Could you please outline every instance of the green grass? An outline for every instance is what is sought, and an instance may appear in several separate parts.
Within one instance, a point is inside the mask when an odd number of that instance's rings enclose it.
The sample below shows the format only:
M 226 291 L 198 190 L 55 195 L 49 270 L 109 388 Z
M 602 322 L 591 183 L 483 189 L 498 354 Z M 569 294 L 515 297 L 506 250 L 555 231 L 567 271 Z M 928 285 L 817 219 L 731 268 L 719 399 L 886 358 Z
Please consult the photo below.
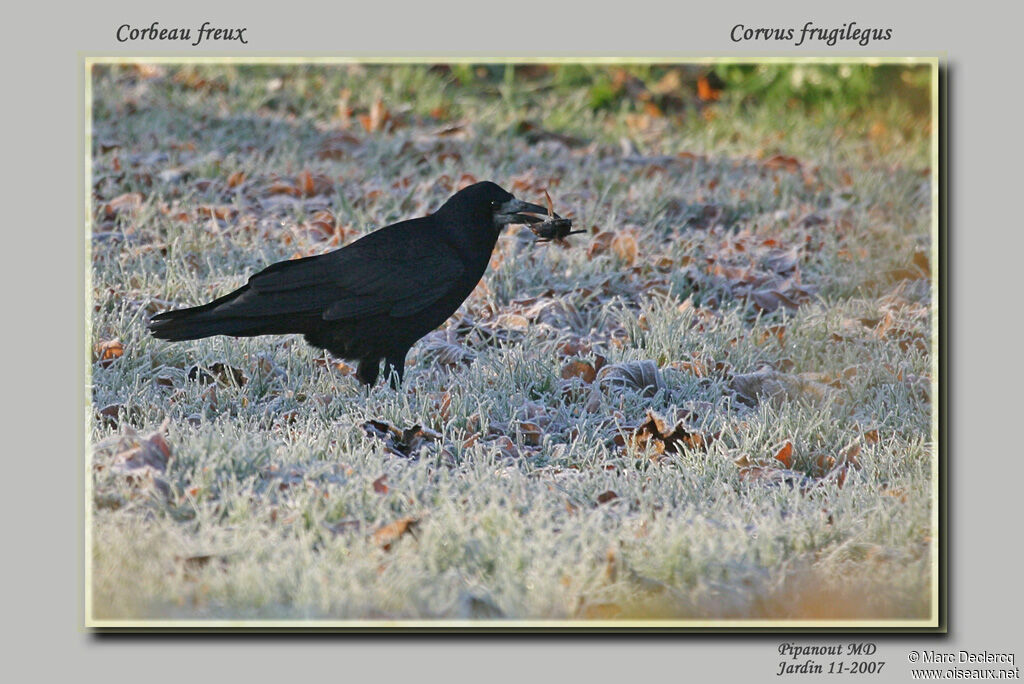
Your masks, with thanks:
M 831 101 L 807 109 L 730 97 L 642 121 L 629 101 L 594 110 L 586 74 L 486 78 L 418 66 L 207 66 L 140 71 L 128 66 L 96 66 L 93 72 L 91 342 L 120 339 L 124 355 L 92 366 L 91 588 L 94 619 L 742 618 L 917 619 L 929 617 L 932 587 L 931 288 L 912 269 L 931 248 L 930 133 L 894 90 L 865 109 Z M 520 232 L 504 235 L 482 284 L 443 330 L 413 348 L 401 392 L 382 384 L 368 392 L 296 337 L 220 338 L 173 344 L 149 338 L 144 322 L 155 311 L 209 301 L 274 261 L 334 248 L 304 226 L 325 207 L 345 229 L 346 239 L 438 207 L 465 175 L 496 181 L 526 200 L 543 200 L 542 187 L 579 227 L 632 234 L 637 254 L 587 253 L 596 235 L 572 236 L 570 248 L 536 246 Z M 654 396 L 561 379 L 561 368 L 573 358 L 597 364 L 599 355 L 610 364 L 650 358 L 659 366 L 665 386 Z M 643 423 L 649 410 L 717 440 L 658 456 L 646 445 L 614 437 Z M 368 419 L 437 431 L 413 459 L 394 455 L 361 428 Z M 166 421 L 167 472 L 122 472 L 120 453 Z M 737 380 L 766 366 L 819 389 L 757 400 L 737 396 Z M 330 179 L 323 193 L 283 200 L 266 189 L 305 171 Z M 794 447 L 788 480 L 756 479 L 734 461 L 782 470 L 774 456 L 787 441 Z M 219 363 L 241 370 L 245 382 L 191 382 L 189 368 Z M 759 287 L 787 292 L 800 306 L 760 312 L 748 295 Z M 398 126 L 366 133 L 358 120 L 379 99 Z M 341 128 L 339 98 L 354 110 L 337 156 L 319 154 Z M 419 522 L 386 548 L 375 530 L 410 516 Z M 474 358 L 453 368 L 434 363 L 446 340 Z M 531 138 L 522 121 L 580 140 L 578 146 Z M 135 211 L 106 211 L 110 200 L 136 191 L 142 198 Z M 860 447 L 841 484 L 832 472 Z M 437 132 L 464 123 L 453 136 Z

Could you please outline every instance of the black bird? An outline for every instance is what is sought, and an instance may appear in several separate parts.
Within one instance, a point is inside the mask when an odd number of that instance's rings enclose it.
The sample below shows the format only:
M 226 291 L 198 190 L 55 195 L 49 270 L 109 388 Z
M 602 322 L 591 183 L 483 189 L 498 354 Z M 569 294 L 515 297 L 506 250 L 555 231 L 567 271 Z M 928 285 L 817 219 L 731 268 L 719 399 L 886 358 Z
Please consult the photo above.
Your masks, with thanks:
M 451 197 L 433 214 L 386 226 L 340 249 L 321 255 L 276 263 L 251 277 L 242 287 L 205 305 L 161 313 L 152 318 L 148 327 L 155 337 L 168 340 L 191 340 L 220 334 L 238 337 L 295 333 L 304 335 L 307 342 L 338 357 L 358 361 L 357 378 L 368 386 L 377 380 L 381 359 L 386 360 L 386 372 L 396 386 L 402 380 L 406 354 L 414 343 L 449 318 L 473 290 L 484 273 L 501 230 L 509 223 L 527 223 L 530 219 L 518 212 L 547 213 L 545 208 L 519 200 L 493 182 L 485 181 L 466 187 Z

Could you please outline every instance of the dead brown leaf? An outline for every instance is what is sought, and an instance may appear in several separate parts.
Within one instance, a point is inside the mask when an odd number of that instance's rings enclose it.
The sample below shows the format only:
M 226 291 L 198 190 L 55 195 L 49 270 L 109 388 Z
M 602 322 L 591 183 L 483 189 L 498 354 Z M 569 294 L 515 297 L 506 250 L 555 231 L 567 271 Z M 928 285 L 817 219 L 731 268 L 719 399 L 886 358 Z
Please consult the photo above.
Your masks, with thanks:
M 372 540 L 386 551 L 390 550 L 393 544 L 406 534 L 409 534 L 415 538 L 416 534 L 415 531 L 421 520 L 415 517 L 405 517 L 379 528 L 372 534 Z
M 333 179 L 325 174 L 304 170 L 297 176 L 296 186 L 300 191 L 303 196 L 308 197 L 330 193 L 333 189 L 334 183 Z
M 114 403 L 106 406 L 100 409 L 96 412 L 101 421 L 108 423 L 115 427 L 118 425 L 119 414 L 124 408 L 123 404 Z
M 328 210 L 319 210 L 314 213 L 304 225 L 310 229 L 317 232 L 322 239 L 328 239 L 337 236 L 339 239 L 339 244 L 343 240 L 347 231 L 337 223 L 334 215 Z
M 442 422 L 447 422 L 449 418 L 450 414 L 452 396 L 448 390 L 443 392 L 435 392 L 428 395 L 432 413 L 440 418 Z
M 159 429 L 141 438 L 137 445 L 119 453 L 114 457 L 118 464 L 112 469 L 124 473 L 149 468 L 160 473 L 165 472 L 171 455 L 171 449 L 163 434 L 170 420 L 165 420 Z
M 719 100 L 722 90 L 714 87 L 706 76 L 702 76 L 698 78 L 697 85 L 698 96 L 701 101 L 715 101 Z
M 314 360 L 313 362 L 319 366 L 324 367 L 337 372 L 344 376 L 350 376 L 356 373 L 356 368 L 345 362 L 332 359 L 329 360 L 325 358 L 321 357 Z
M 835 468 L 836 462 L 835 458 L 826 454 L 818 454 L 814 459 L 813 464 L 814 462 L 813 474 L 817 477 L 821 478 L 828 474 Z
M 229 205 L 201 205 L 196 208 L 196 215 L 201 218 L 210 218 L 225 221 L 233 220 L 237 215 L 238 211 L 236 207 Z
M 763 397 L 774 403 L 795 399 L 804 399 L 817 404 L 825 403 L 836 394 L 834 389 L 802 374 L 794 375 L 780 372 L 769 366 L 764 366 L 758 371 L 747 374 L 735 374 L 730 381 L 730 386 L 741 400 L 751 405 L 756 405 Z
M 429 359 L 432 364 L 444 367 L 453 367 L 470 364 L 476 358 L 476 352 L 450 336 L 446 331 L 438 331 L 425 336 L 419 344 L 421 358 L 425 360 Z
M 797 310 L 800 304 L 779 290 L 769 289 L 761 289 L 750 292 L 750 297 L 760 311 L 771 312 L 776 310 L 780 305 L 792 310 Z
M 387 129 L 392 121 L 392 116 L 390 112 L 384 104 L 382 99 L 378 97 L 374 101 L 369 110 L 368 114 L 359 116 L 358 119 L 366 132 L 370 133 L 383 131 Z
M 263 193 L 265 196 L 278 195 L 286 195 L 294 197 L 298 197 L 302 195 L 302 190 L 295 185 L 291 180 L 278 179 L 273 181 L 264 188 Z
M 593 366 L 588 362 L 580 360 L 572 360 L 563 365 L 561 372 L 561 377 L 566 380 L 574 378 L 580 378 L 584 383 L 589 384 L 593 382 L 597 376 L 597 372 Z
M 587 253 L 588 257 L 592 257 L 609 251 L 616 234 L 611 231 L 602 231 L 595 234 L 590 243 Z
M 413 459 L 418 458 L 419 452 L 426 444 L 439 442 L 441 437 L 437 432 L 422 427 L 418 424 L 404 430 L 400 430 L 384 421 L 370 420 L 363 423 L 362 428 L 368 436 L 382 440 L 387 451 L 396 456 Z
M 244 386 L 247 382 L 248 378 L 242 370 L 231 366 L 224 362 L 216 362 L 207 366 L 194 365 L 190 368 L 187 376 L 188 380 L 205 384 L 216 383 L 227 386 Z
M 532 121 L 522 120 L 515 126 L 516 133 L 523 136 L 529 143 L 534 144 L 542 142 L 551 141 L 559 143 L 568 147 L 580 147 L 584 145 L 585 141 L 579 138 L 546 129 Z
M 518 422 L 519 433 L 523 438 L 523 443 L 529 446 L 538 446 L 542 443 L 543 433 L 542 428 L 534 422 L 524 421 Z
M 98 362 L 101 366 L 106 367 L 110 366 L 113 362 L 124 354 L 124 349 L 123 345 L 119 339 L 112 339 L 114 340 L 102 341 L 94 347 L 94 362 Z
M 175 556 L 175 561 L 181 564 L 184 578 L 188 580 L 193 581 L 198 580 L 198 576 L 201 571 L 208 567 L 215 567 L 221 570 L 225 570 L 229 562 L 227 557 L 211 554 L 199 554 L 185 557 L 181 556 Z
M 916 251 L 911 262 L 926 276 L 929 276 L 931 272 L 929 256 L 927 252 L 921 251 Z
M 484 442 L 484 445 L 496 447 L 500 453 L 504 458 L 518 458 L 521 454 L 514 441 L 506 435 L 500 435 L 495 438 Z
M 590 345 L 582 340 L 579 336 L 574 336 L 560 345 L 558 349 L 559 356 L 568 357 L 590 353 L 591 349 Z
M 622 231 L 615 234 L 611 241 L 610 246 L 611 250 L 621 262 L 631 267 L 636 262 L 638 255 L 638 243 L 635 235 L 631 232 Z
M 786 485 L 792 487 L 798 487 L 803 491 L 815 486 L 816 482 L 799 471 L 769 467 L 752 466 L 739 469 L 740 480 L 748 483 L 769 486 L 775 486 Z
M 138 192 L 129 192 L 121 195 L 111 200 L 102 206 L 101 212 L 106 219 L 113 219 L 119 216 L 126 216 L 134 215 L 142 206 L 144 199 L 143 195 Z
M 678 421 L 673 428 L 669 429 L 665 420 L 654 411 L 648 410 L 646 421 L 632 431 L 629 440 L 635 451 L 644 452 L 649 449 L 652 456 L 658 456 L 665 453 L 681 453 L 684 447 L 693 450 L 705 450 L 716 439 L 718 435 L 707 435 L 688 429 L 684 421 Z M 620 436 L 616 438 L 615 442 L 623 446 L 625 442 Z
M 321 142 L 317 152 L 317 157 L 321 159 L 338 160 L 348 155 L 361 144 L 360 138 L 352 134 L 342 131 L 336 131 L 329 135 Z
M 657 392 L 666 388 L 662 374 L 656 363 L 652 360 L 634 360 L 604 366 L 597 374 L 596 379 L 599 386 L 606 391 L 620 389 L 625 389 L 639 391 L 646 397 L 654 397 Z
M 792 468 L 793 462 L 793 444 L 788 440 L 774 455 L 775 460 L 781 462 L 787 469 Z
M 795 173 L 800 171 L 802 167 L 801 163 L 797 158 L 780 154 L 776 154 L 768 159 L 763 163 L 766 168 L 773 170 L 784 170 L 788 172 Z

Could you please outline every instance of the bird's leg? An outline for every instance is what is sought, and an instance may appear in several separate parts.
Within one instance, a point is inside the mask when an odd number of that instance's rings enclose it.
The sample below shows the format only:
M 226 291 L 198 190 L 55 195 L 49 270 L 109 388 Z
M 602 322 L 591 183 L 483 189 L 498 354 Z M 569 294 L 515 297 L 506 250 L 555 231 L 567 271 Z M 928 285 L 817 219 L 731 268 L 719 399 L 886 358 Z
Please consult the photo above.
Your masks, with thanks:
M 387 356 L 385 364 L 385 372 L 390 382 L 392 388 L 397 390 L 401 384 L 404 376 L 405 359 L 408 349 L 397 354 Z
M 379 366 L 380 362 L 380 358 L 365 358 L 359 360 L 356 375 L 361 382 L 369 387 L 375 383 L 378 377 L 380 368 Z

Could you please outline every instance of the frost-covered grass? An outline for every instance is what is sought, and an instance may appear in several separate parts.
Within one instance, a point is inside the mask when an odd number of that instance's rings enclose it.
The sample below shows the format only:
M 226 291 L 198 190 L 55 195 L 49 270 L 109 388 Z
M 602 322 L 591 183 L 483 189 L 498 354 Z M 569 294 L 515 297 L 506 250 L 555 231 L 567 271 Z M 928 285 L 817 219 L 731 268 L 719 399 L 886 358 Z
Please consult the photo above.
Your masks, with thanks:
M 870 111 L 811 112 L 724 103 L 643 122 L 630 110 L 592 112 L 582 88 L 513 80 L 486 87 L 461 86 L 443 71 L 414 66 L 209 66 L 197 67 L 96 67 L 93 76 L 94 235 L 91 244 L 91 341 L 120 340 L 124 355 L 91 367 L 91 598 L 93 619 L 496 619 L 736 618 L 923 619 L 930 615 L 932 586 L 931 287 L 924 274 L 931 248 L 930 137 L 893 99 Z M 209 301 L 274 261 L 335 248 L 315 222 L 340 225 L 338 242 L 438 207 L 466 176 L 495 181 L 532 202 L 549 190 L 559 212 L 619 238 L 596 249 L 601 233 L 573 236 L 569 248 L 533 245 L 528 232 L 503 236 L 483 282 L 445 329 L 414 347 L 400 392 L 381 384 L 369 391 L 298 337 L 220 338 L 173 344 L 149 338 L 144 321 L 155 311 Z M 664 381 L 656 395 L 561 376 L 574 359 L 594 366 L 653 359 Z M 659 455 L 629 437 L 650 411 L 708 436 L 709 445 Z M 394 454 L 362 427 L 369 420 L 431 430 L 413 459 Z M 167 469 L 124 471 L 124 451 L 166 422 Z M 736 379 L 766 368 L 801 387 L 772 398 L 739 396 Z M 399 127 L 366 132 L 357 120 L 379 99 Z M 207 384 L 189 379 L 190 368 L 221 363 L 242 373 Z M 799 307 L 758 308 L 749 291 L 778 290 Z M 517 124 L 523 120 L 582 141 L 579 145 L 532 137 Z M 316 177 L 323 182 L 298 196 L 272 190 L 276 178 L 301 190 Z M 410 518 L 410 532 L 385 538 L 380 528 Z M 338 120 L 340 97 L 354 110 L 348 129 Z M 787 442 L 793 447 L 789 468 L 774 457 Z M 453 353 L 468 362 L 442 365 Z

